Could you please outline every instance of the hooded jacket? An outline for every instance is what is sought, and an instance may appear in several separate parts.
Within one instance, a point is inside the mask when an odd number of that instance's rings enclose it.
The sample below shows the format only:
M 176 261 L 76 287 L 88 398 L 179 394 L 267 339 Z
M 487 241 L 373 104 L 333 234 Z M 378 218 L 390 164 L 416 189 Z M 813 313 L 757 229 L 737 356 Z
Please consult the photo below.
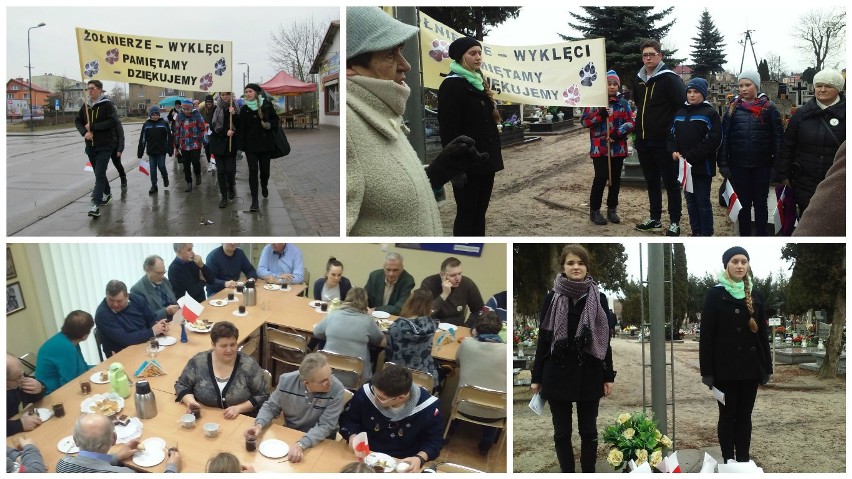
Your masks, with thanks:
M 614 111 L 611 118 L 604 116 L 601 108 L 585 108 L 580 119 L 583 126 L 590 129 L 590 157 L 595 158 L 608 156 L 607 127 L 608 120 L 610 135 L 613 140 L 611 157 L 624 157 L 628 156 L 627 137 L 634 129 L 635 122 L 628 102 L 622 98 L 621 93 L 609 98 L 609 106 Z
M 146 149 L 149 155 L 159 155 L 166 154 L 173 155 L 174 143 L 173 136 L 168 122 L 162 117 L 155 121 L 149 118 L 144 124 L 140 133 L 139 143 L 137 151 L 137 158 L 141 159 Z
M 657 142 L 662 146 L 668 136 L 674 115 L 686 99 L 686 88 L 680 77 L 667 67 L 664 63 L 660 62 L 654 72 L 649 77 L 643 66 L 637 74 L 633 97 L 637 108 L 637 112 L 635 129 L 637 141 L 645 140 Z
M 722 122 L 723 141 L 717 155 L 717 162 L 719 166 L 748 168 L 765 167 L 774 167 L 780 158 L 783 130 L 780 114 L 778 110 L 765 93 L 760 93 L 755 100 L 754 105 L 759 109 L 759 113 L 755 114 L 744 106 L 742 101 L 737 97 L 726 107 Z
M 715 176 L 715 168 L 716 154 L 722 140 L 721 131 L 721 119 L 715 108 L 709 102 L 705 101 L 696 105 L 692 105 L 687 102 L 675 115 L 667 144 L 667 149 L 670 154 L 676 151 L 680 153 L 693 168 L 691 172 L 709 176 Z
M 113 150 L 117 142 L 115 130 L 117 123 L 117 113 L 113 104 L 106 94 L 102 94 L 98 99 L 93 101 L 91 98 L 87 98 L 86 103 L 80 109 L 78 115 L 75 119 L 75 125 L 81 136 L 85 136 L 86 132 L 85 124 L 90 124 L 90 128 L 93 136 L 92 140 L 85 140 L 86 146 L 98 149 L 106 149 Z
M 200 113 L 195 108 L 188 116 L 181 110 L 178 115 L 175 137 L 179 149 L 183 151 L 200 150 L 202 146 L 202 139 L 207 129 L 207 125 Z
M 433 341 L 436 328 L 435 320 L 426 316 L 412 318 L 400 318 L 393 322 L 388 329 L 388 339 L 386 347 L 387 360 L 401 366 L 428 373 L 434 378 L 434 386 L 438 386 L 438 374 L 432 354 Z

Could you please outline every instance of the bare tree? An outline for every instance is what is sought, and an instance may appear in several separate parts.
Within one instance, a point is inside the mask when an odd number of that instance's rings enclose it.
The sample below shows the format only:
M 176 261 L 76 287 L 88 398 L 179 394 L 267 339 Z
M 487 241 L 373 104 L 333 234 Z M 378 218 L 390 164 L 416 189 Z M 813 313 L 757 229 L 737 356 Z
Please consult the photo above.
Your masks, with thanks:
M 793 30 L 793 34 L 798 40 L 797 48 L 801 51 L 814 57 L 816 71 L 821 71 L 827 61 L 837 56 L 844 56 L 845 32 L 846 25 L 845 20 L 846 11 L 843 7 L 824 10 L 811 10 L 800 17 L 798 24 Z
M 766 60 L 767 62 L 771 80 L 780 82 L 785 75 L 786 69 L 781 56 L 770 51 L 767 55 Z
M 270 44 L 270 62 L 276 68 L 286 71 L 299 80 L 307 82 L 312 81 L 309 71 L 317 54 L 325 34 L 332 19 L 318 19 L 312 18 L 304 20 L 295 20 L 288 26 L 281 25 L 276 33 L 272 34 Z

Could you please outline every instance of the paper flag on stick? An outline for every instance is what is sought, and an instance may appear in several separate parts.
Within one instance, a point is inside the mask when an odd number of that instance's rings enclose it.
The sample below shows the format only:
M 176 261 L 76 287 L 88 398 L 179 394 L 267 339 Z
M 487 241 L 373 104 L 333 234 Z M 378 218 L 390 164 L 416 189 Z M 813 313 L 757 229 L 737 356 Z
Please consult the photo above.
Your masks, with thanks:
M 87 161 L 84 167 L 84 171 L 94 172 L 92 165 L 90 161 Z
M 738 216 L 742 206 L 735 191 L 734 190 L 730 181 L 727 181 L 725 190 L 723 194 L 723 197 L 727 203 L 728 215 L 732 221 L 738 221 Z
M 681 186 L 681 189 L 687 192 L 692 193 L 694 192 L 692 176 L 692 166 L 682 157 L 679 158 L 678 176 L 678 180 Z
M 682 471 L 677 458 L 677 450 L 670 455 L 662 460 L 658 466 L 659 470 L 664 473 L 681 473 Z
M 142 159 L 139 163 L 139 171 L 144 174 L 150 176 L 150 171 L 149 173 L 150 166 L 149 162 L 146 160 Z
M 185 295 L 177 300 L 178 305 L 181 306 L 181 311 L 184 318 L 191 323 L 195 323 L 196 319 L 198 319 L 205 308 L 185 292 Z

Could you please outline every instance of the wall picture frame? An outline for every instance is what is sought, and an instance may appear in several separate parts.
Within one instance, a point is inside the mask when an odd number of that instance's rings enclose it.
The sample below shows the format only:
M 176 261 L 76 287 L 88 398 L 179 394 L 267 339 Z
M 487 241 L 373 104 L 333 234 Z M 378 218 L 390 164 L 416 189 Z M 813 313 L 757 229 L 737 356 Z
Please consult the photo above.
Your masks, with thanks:
M 15 282 L 7 285 L 7 315 L 9 315 L 22 310 L 26 308 L 20 284 L 20 282 Z
M 7 280 L 15 278 L 17 274 L 12 255 L 11 250 L 8 246 L 7 248 L 7 267 L 6 265 L 7 273 Z

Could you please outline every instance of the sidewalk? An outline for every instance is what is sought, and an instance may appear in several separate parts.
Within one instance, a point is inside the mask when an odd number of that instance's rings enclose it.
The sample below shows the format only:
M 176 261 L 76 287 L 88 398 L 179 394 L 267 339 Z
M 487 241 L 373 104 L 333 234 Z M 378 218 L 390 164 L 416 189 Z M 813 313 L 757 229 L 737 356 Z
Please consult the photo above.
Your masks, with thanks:
M 248 167 L 244 159 L 237 162 L 237 197 L 223 209 L 218 208 L 219 197 L 216 177 L 210 173 L 203 175 L 203 183 L 186 194 L 182 168 L 171 158 L 166 158 L 171 187 L 165 189 L 160 178 L 158 194 L 149 196 L 150 178 L 139 172 L 135 153 L 138 128 L 128 124 L 124 166 L 127 172 L 128 188 L 122 192 L 117 173 L 112 165 L 107 169 L 114 200 L 109 205 L 101 208 L 101 216 L 93 219 L 87 216 L 94 179 L 92 173 L 76 171 L 85 161 L 81 142 L 72 129 L 60 133 L 38 134 L 28 137 L 20 135 L 7 139 L 7 150 L 18 149 L 17 157 L 38 157 L 57 153 L 46 149 L 44 143 L 61 140 L 63 161 L 69 162 L 71 172 L 28 172 L 29 177 L 8 175 L 12 166 L 7 166 L 7 234 L 12 236 L 339 236 L 339 171 L 340 165 L 339 128 L 325 125 L 317 130 L 286 130 L 292 149 L 291 155 L 272 161 L 269 199 L 260 198 L 260 212 L 248 212 L 251 201 L 248 184 Z M 27 189 L 38 189 L 37 179 L 51 184 L 56 201 L 39 213 L 37 203 L 27 212 L 16 211 L 15 190 L 25 197 Z M 86 192 L 77 185 L 71 198 L 54 189 L 86 183 Z M 202 172 L 207 164 L 202 154 Z

